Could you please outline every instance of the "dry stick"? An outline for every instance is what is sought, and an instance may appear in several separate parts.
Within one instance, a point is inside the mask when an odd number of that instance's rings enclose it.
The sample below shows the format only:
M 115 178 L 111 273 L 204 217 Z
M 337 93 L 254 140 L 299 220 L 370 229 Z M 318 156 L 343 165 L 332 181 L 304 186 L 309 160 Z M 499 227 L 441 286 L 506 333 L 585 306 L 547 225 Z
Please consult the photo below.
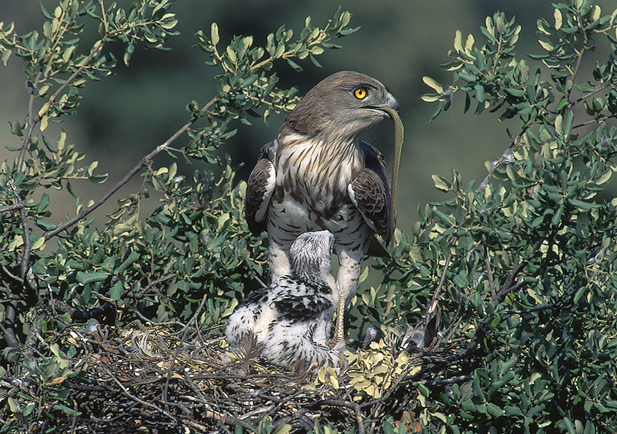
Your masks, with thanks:
M 356 421 L 358 429 L 358 434 L 363 434 L 365 433 L 364 424 L 361 411 L 359 404 L 355 403 L 353 405 L 354 414 L 355 412 Z
M 4 207 L 5 208 L 0 208 L 0 213 L 2 213 L 13 210 L 22 208 L 25 206 L 22 201 L 19 203 L 18 203 Z
M 175 274 L 171 274 L 162 277 L 151 282 L 140 291 L 135 297 L 136 298 L 142 298 L 150 289 L 175 277 L 177 276 Z
M 323 399 L 315 402 L 308 406 L 308 408 L 314 408 L 318 406 L 327 405 L 335 407 L 344 407 L 348 409 L 353 410 L 355 416 L 359 434 L 364 434 L 365 430 L 361 410 L 361 406 L 357 403 L 350 402 L 342 399 Z M 374 404 L 375 400 L 370 403 Z
M 124 386 L 111 372 L 109 369 L 102 364 L 100 365 L 120 388 L 129 398 L 142 405 L 150 408 L 164 415 L 172 420 L 177 420 L 172 414 L 165 410 L 160 408 L 155 405 L 141 399 L 134 395 L 129 391 Z
M 268 287 L 259 277 L 253 270 L 249 270 L 249 274 L 263 287 L 261 288 L 268 288 Z
M 74 412 L 72 420 L 70 433 L 73 434 L 75 433 L 76 425 L 77 425 L 78 405 L 77 400 L 75 400 L 73 408 L 73 412 Z
M 16 202 L 22 206 L 19 209 L 20 217 L 22 221 L 23 227 L 23 234 L 22 236 L 24 244 L 24 251 L 21 263 L 20 269 L 21 273 L 20 275 L 21 279 L 25 282 L 31 250 L 31 240 L 29 228 L 25 206 L 20 196 L 19 188 L 14 185 L 10 180 L 9 185 L 13 191 Z
M 445 282 L 447 272 L 449 264 L 452 258 L 452 252 L 449 252 L 446 258 L 442 273 L 440 279 L 439 283 L 435 289 L 433 296 L 427 308 L 427 313 L 425 317 L 425 326 L 427 326 L 429 321 L 430 315 L 435 309 L 437 304 L 437 300 L 439 296 L 441 290 Z
M 230 415 L 220 414 L 215 412 L 211 410 L 205 410 L 204 414 L 205 416 L 218 421 L 224 424 L 227 424 L 235 426 L 240 426 L 248 430 L 252 430 L 252 425 L 242 420 L 237 418 Z
M 194 320 L 197 326 L 197 319 L 199 315 L 205 304 L 207 297 L 205 293 L 197 310 L 190 321 L 188 321 L 185 327 L 182 338 L 178 344 L 173 357 L 172 357 L 170 366 L 167 373 L 165 384 L 162 394 L 162 400 L 167 408 L 168 405 L 167 395 L 170 381 L 173 371 L 174 366 L 178 356 L 189 330 L 189 326 Z
M 375 410 L 377 405 L 380 405 L 381 407 L 378 412 L 374 411 L 375 413 L 380 413 L 383 405 L 398 388 L 398 387 L 403 380 L 411 378 L 407 376 L 410 371 L 416 367 L 416 365 L 412 366 L 409 363 L 407 366 L 399 375 L 387 390 L 383 393 L 381 397 L 368 401 L 362 404 L 355 404 L 361 409 L 366 407 L 370 407 Z M 376 417 L 372 424 L 372 426 L 369 432 L 375 432 L 375 424 L 378 422 Z M 352 403 L 346 403 L 346 406 L 350 406 Z
M 110 190 L 91 206 L 85 209 L 80 213 L 54 230 L 47 232 L 43 235 L 46 241 L 80 221 L 104 203 L 116 192 L 127 183 L 138 173 L 151 162 L 154 157 L 161 152 L 168 149 L 170 145 L 190 128 L 200 116 L 193 116 L 185 125 L 170 137 L 167 141 L 160 145 L 141 160 L 130 172 Z M 218 101 L 218 96 L 211 99 L 200 112 L 200 115 L 205 114 L 210 107 Z
M 31 94 L 29 99 L 28 108 L 28 124 L 29 122 L 28 130 L 24 138 L 17 162 L 17 168 L 18 172 L 21 172 L 22 168 L 25 158 L 26 151 L 30 142 L 36 123 L 40 120 L 40 117 L 37 121 L 33 121 L 34 115 L 34 94 Z M 43 73 L 39 72 L 36 77 L 32 86 L 36 87 L 42 74 Z
M 252 425 L 248 422 L 228 414 L 218 413 L 216 411 L 208 409 L 211 405 L 200 390 L 197 387 L 194 383 L 189 373 L 185 373 L 185 379 L 191 389 L 198 397 L 196 400 L 202 403 L 206 408 L 203 413 L 207 417 L 228 425 L 239 426 L 252 431 Z M 228 379 L 226 376 L 221 379 Z
M 501 157 L 494 163 L 486 176 L 475 191 L 476 195 L 483 191 L 487 187 L 489 182 L 497 168 L 502 165 L 505 160 L 509 158 L 514 148 L 519 145 L 520 142 L 526 132 L 533 124 L 533 122 L 528 123 L 530 124 L 524 126 L 521 132 L 512 140 L 510 144 L 503 153 Z

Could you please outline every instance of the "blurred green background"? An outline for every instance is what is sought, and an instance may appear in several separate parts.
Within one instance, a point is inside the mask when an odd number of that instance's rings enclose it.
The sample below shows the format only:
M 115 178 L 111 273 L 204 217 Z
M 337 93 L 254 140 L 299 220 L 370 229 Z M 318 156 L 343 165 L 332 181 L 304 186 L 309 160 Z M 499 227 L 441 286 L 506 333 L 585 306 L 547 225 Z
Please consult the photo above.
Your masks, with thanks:
M 452 166 L 462 173 L 464 183 L 474 179 L 479 182 L 486 173 L 485 162 L 497 159 L 509 143 L 506 127 L 516 132 L 521 124 L 516 120 L 499 124 L 496 115 L 486 113 L 477 119 L 470 113 L 463 115 L 463 95 L 459 95 L 450 111 L 428 123 L 436 105 L 422 102 L 420 96 L 431 90 L 422 83 L 422 76 L 429 75 L 447 86 L 452 76 L 437 66 L 446 62 L 457 28 L 465 35 L 473 33 L 479 46 L 485 43 L 479 29 L 487 15 L 504 10 L 508 19 L 515 16 L 523 28 L 517 52 L 519 56 L 543 51 L 536 41 L 536 20 L 542 16 L 553 22 L 551 1 L 444 0 L 426 1 L 394 0 L 340 0 L 343 8 L 353 13 L 351 27 L 362 26 L 358 32 L 337 41 L 344 48 L 327 52 L 317 58 L 324 68 L 315 68 L 307 61 L 300 64 L 306 70 L 300 74 L 283 64 L 274 65 L 284 87 L 298 85 L 301 96 L 325 76 L 340 70 L 357 70 L 381 80 L 399 100 L 406 132 L 397 202 L 399 227 L 409 232 L 417 217 L 416 207 L 429 201 L 445 199 L 446 195 L 434 189 L 430 174 L 439 174 L 450 179 Z M 194 33 L 201 29 L 208 35 L 211 22 L 218 22 L 222 45 L 234 35 L 255 35 L 255 45 L 265 44 L 266 36 L 283 24 L 299 33 L 307 16 L 311 16 L 313 25 L 321 27 L 333 16 L 339 3 L 322 0 L 285 1 L 279 0 L 177 0 L 170 11 L 177 15 L 181 35 L 168 40 L 171 51 L 136 49 L 129 69 L 120 63 L 112 75 L 97 83 L 90 83 L 82 92 L 83 102 L 77 114 L 51 126 L 45 134 L 52 142 L 58 139 L 60 128 L 67 130 L 68 140 L 87 156 L 83 164 L 99 160 L 98 173 L 109 172 L 110 180 L 99 186 L 85 181 L 74 185 L 85 202 L 95 200 L 114 184 L 148 152 L 163 142 L 188 120 L 185 105 L 193 99 L 204 105 L 216 93 L 213 75 L 219 71 L 205 65 L 207 55 L 191 46 L 197 42 Z M 25 119 L 28 98 L 21 59 L 12 56 L 7 67 L 0 66 L 0 158 L 13 158 L 4 146 L 19 146 L 19 140 L 10 134 L 8 121 Z M 257 118 L 252 127 L 236 123 L 238 132 L 220 152 L 230 154 L 235 164 L 245 163 L 238 173 L 239 179 L 247 179 L 261 146 L 272 139 L 283 119 L 283 115 L 271 117 L 267 126 Z M 18 34 L 41 28 L 43 20 L 37 0 L 0 0 L 0 21 L 15 22 Z M 385 152 L 391 166 L 392 124 L 384 121 L 364 138 Z M 74 199 L 64 192 L 52 197 L 52 210 L 58 213 L 50 221 L 61 221 L 65 213 L 74 214 Z M 124 187 L 98 214 L 97 225 L 103 224 L 119 198 L 138 190 L 141 178 Z M 597 1 L 605 14 L 617 6 L 614 0 Z M 84 32 L 84 41 L 91 43 L 97 32 L 91 24 Z M 190 176 L 197 167 L 183 165 L 181 171 Z M 42 0 L 49 11 L 54 9 L 56 1 Z M 122 47 L 111 47 L 121 60 Z M 155 161 L 155 165 L 165 164 L 164 158 Z

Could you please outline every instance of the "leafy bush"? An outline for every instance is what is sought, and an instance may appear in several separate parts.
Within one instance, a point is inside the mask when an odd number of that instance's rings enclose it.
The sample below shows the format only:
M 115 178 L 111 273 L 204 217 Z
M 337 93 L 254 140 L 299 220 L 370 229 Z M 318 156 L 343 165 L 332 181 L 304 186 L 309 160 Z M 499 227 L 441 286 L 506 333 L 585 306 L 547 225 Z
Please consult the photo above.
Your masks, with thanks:
M 433 91 L 423 99 L 439 104 L 433 117 L 441 116 L 454 105 L 455 94 L 464 95 L 464 110 L 499 112 L 511 132 L 511 141 L 499 159 L 487 164 L 488 176 L 479 184 L 464 182 L 454 169 L 450 178 L 434 175 L 435 187 L 449 198 L 423 207 L 412 235 L 397 230 L 390 258 L 378 259 L 372 272 L 382 275 L 382 285 L 360 292 L 351 311 L 352 328 L 370 324 L 381 332 L 378 342 L 347 355 L 350 370 L 321 372 L 312 387 L 321 396 L 336 397 L 356 418 L 328 417 L 308 427 L 316 432 L 353 431 L 416 432 L 551 432 L 588 433 L 617 431 L 617 300 L 616 201 L 604 192 L 615 170 L 617 83 L 617 11 L 607 16 L 590 0 L 573 0 L 571 4 L 556 4 L 553 19 L 537 21 L 543 53 L 519 59 L 514 49 L 522 28 L 499 12 L 488 18 L 481 31 L 485 44 L 457 32 L 447 68 L 455 77 L 448 88 L 425 76 L 424 80 Z M 268 36 L 265 46 L 255 46 L 252 36 L 237 36 L 222 48 L 217 25 L 197 34 L 197 45 L 217 72 L 218 93 L 203 106 L 195 101 L 188 103 L 189 119 L 179 131 L 147 155 L 98 201 L 86 204 L 72 191 L 76 181 L 106 182 L 95 162 L 83 167 L 84 157 L 62 132 L 57 140 L 44 135 L 50 123 L 64 120 L 78 108 L 83 87 L 110 74 L 118 61 L 108 48 L 113 41 L 124 45 L 123 63 L 128 64 L 137 45 L 162 49 L 178 24 L 167 0 L 140 0 L 126 9 L 93 1 L 61 0 L 52 13 L 44 9 L 43 33 L 15 34 L 12 25 L 0 24 L 0 54 L 5 65 L 12 53 L 24 60 L 30 99 L 25 122 L 12 122 L 10 131 L 23 142 L 0 168 L 0 276 L 0 328 L 4 341 L 0 399 L 6 431 L 33 428 L 36 421 L 77 417 L 88 405 L 73 401 L 64 380 L 92 382 L 69 337 L 61 339 L 76 320 L 117 309 L 119 316 L 109 322 L 124 328 L 135 320 L 179 327 L 189 324 L 197 311 L 199 328 L 219 327 L 245 293 L 266 280 L 266 236 L 251 237 L 242 215 L 245 182 L 234 182 L 234 165 L 220 150 L 234 133 L 233 122 L 251 125 L 251 120 L 294 108 L 297 90 L 277 88 L 276 64 L 284 61 L 297 70 L 334 45 L 330 40 L 351 33 L 350 14 L 339 9 L 324 28 L 314 28 L 308 18 L 298 38 L 284 26 Z M 420 357 L 410 357 L 401 345 L 410 325 L 440 317 L 439 337 Z M 95 229 L 91 213 L 140 172 L 145 182 L 140 190 L 122 198 L 104 226 Z M 64 190 L 75 197 L 75 216 L 61 222 L 51 214 L 49 189 Z M 159 153 L 210 164 L 191 176 L 179 173 L 177 164 L 155 165 Z M 290 431 L 288 419 L 263 417 L 254 432 Z M 602 63 L 590 64 L 586 60 L 601 39 L 611 46 Z M 162 203 L 149 217 L 141 215 L 141 204 L 152 192 Z M 98 26 L 99 38 L 84 51 L 82 34 L 93 24 Z M 190 138 L 185 145 L 172 147 L 185 132 Z
M 36 30 L 20 37 L 14 34 L 12 25 L 2 29 L 0 39 L 4 63 L 13 52 L 25 61 L 31 95 L 28 115 L 24 123 L 14 122 L 11 131 L 23 141 L 14 163 L 4 162 L 0 176 L 2 192 L 2 257 L 5 318 L 15 318 L 45 301 L 64 300 L 85 310 L 98 304 L 100 294 L 118 302 L 132 319 L 137 312 L 154 320 L 187 319 L 204 293 L 210 294 L 206 324 L 217 324 L 235 296 L 242 292 L 252 274 L 263 275 L 264 256 L 263 239 L 250 239 L 242 217 L 245 183 L 234 183 L 234 171 L 229 158 L 219 156 L 218 148 L 236 132 L 228 127 L 236 118 L 249 125 L 249 118 L 292 109 L 296 102 L 295 89 L 277 89 L 277 75 L 269 72 L 274 62 L 283 60 L 300 69 L 294 60 L 308 58 L 317 63 L 315 57 L 334 45 L 328 42 L 333 36 L 346 34 L 350 13 L 339 11 L 325 29 L 314 28 L 308 19 L 298 41 L 290 42 L 294 32 L 283 27 L 269 36 L 265 47 L 253 47 L 252 37 L 235 37 L 229 46 L 220 50 L 217 24 L 212 25 L 210 38 L 200 31 L 198 46 L 213 58 L 208 63 L 221 69 L 217 77 L 219 92 L 201 109 L 196 101 L 189 103 L 190 120 L 176 134 L 143 158 L 117 185 L 95 203 L 85 204 L 76 196 L 76 215 L 62 223 L 53 223 L 46 189 L 65 189 L 74 196 L 72 184 L 81 180 L 104 182 L 107 176 L 97 173 L 98 162 L 79 168 L 83 155 L 68 143 L 64 131 L 55 143 L 43 135 L 49 122 L 59 121 L 74 112 L 79 103 L 79 92 L 88 82 L 109 75 L 117 60 L 105 47 L 115 41 L 125 44 L 123 60 L 127 66 L 137 43 L 164 50 L 166 38 L 173 36 L 177 19 L 169 11 L 170 1 L 135 3 L 125 10 L 114 4 L 102 11 L 96 1 L 81 7 L 79 1 L 63 0 L 51 14 L 41 7 L 46 18 L 42 38 Z M 91 213 L 134 176 L 143 171 L 143 189 L 122 199 L 102 230 L 92 229 Z M 180 155 L 190 161 L 206 160 L 213 169 L 188 176 L 179 174 L 176 163 L 156 168 L 152 159 L 164 152 L 175 158 Z M 77 54 L 80 36 L 89 20 L 99 25 L 99 37 L 86 56 Z M 161 196 L 161 206 L 149 217 L 140 216 L 140 203 L 152 190 Z M 187 131 L 191 142 L 176 150 L 170 145 Z M 18 327 L 5 330 L 9 336 L 27 333 Z M 207 126 L 194 128 L 193 124 L 205 117 Z M 58 246 L 53 252 L 47 243 L 56 238 Z
M 404 277 L 391 282 L 400 287 L 397 310 L 408 311 L 407 297 L 399 297 L 402 292 L 427 296 L 430 308 L 437 300 L 442 307 L 445 341 L 462 339 L 486 355 L 473 363 L 449 368 L 449 375 L 460 374 L 465 380 L 451 381 L 445 388 L 438 382 L 430 388 L 431 406 L 426 405 L 426 424 L 435 430 L 446 425 L 451 432 L 485 432 L 498 428 L 503 432 L 612 432 L 617 429 L 616 332 L 617 287 L 615 229 L 617 200 L 601 196 L 616 167 L 615 161 L 617 131 L 613 122 L 617 114 L 616 11 L 607 16 L 591 1 L 574 0 L 571 4 L 556 4 L 553 24 L 540 18 L 538 27 L 543 54 L 529 56 L 529 61 L 517 57 L 514 50 L 521 28 L 499 12 L 488 18 L 481 31 L 487 43 L 477 47 L 474 37 L 456 34 L 450 62 L 442 66 L 454 74 L 453 84 L 445 88 L 430 77 L 423 80 L 435 91 L 422 99 L 439 103 L 434 118 L 451 107 L 455 94 L 464 94 L 466 112 L 475 98 L 475 116 L 486 110 L 501 112 L 500 120 L 519 120 L 510 144 L 498 160 L 487 164 L 488 175 L 476 188 L 472 182 L 465 185 L 455 170 L 451 179 L 434 175 L 435 188 L 451 194 L 451 199 L 426 205 L 415 232 L 416 242 L 387 269 L 405 269 Z M 603 64 L 586 65 L 586 55 L 595 50 L 597 38 L 606 38 L 612 47 Z M 435 406 L 446 419 L 430 417 Z

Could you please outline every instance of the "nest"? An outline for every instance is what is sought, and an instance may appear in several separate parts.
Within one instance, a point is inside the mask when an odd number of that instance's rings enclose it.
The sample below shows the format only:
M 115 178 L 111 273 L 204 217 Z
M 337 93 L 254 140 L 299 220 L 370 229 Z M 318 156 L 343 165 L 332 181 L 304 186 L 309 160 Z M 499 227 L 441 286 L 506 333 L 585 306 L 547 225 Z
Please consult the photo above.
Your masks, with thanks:
M 380 430 L 386 417 L 403 424 L 411 432 L 420 432 L 421 428 L 416 410 L 418 393 L 416 383 L 435 381 L 448 367 L 469 357 L 470 349 L 436 348 L 414 352 L 396 350 L 390 341 L 383 339 L 364 348 L 347 349 L 342 356 L 343 366 L 338 369 L 309 367 L 292 371 L 265 364 L 250 354 L 231 355 L 220 328 L 206 330 L 184 327 L 172 334 L 170 325 L 146 327 L 134 323 L 121 330 L 96 324 L 70 326 L 60 333 L 50 331 L 44 338 L 47 356 L 40 352 L 34 368 L 25 362 L 26 372 L 12 376 L 5 372 L 2 386 L 10 385 L 11 412 L 5 406 L 3 418 L 6 426 L 20 426 L 30 432 L 45 432 L 52 428 L 59 432 L 117 433 L 122 432 L 233 432 L 237 427 L 259 432 L 282 431 L 313 431 L 316 424 L 333 427 L 342 432 L 354 429 L 359 433 Z M 28 416 L 25 411 L 32 402 L 38 403 Z

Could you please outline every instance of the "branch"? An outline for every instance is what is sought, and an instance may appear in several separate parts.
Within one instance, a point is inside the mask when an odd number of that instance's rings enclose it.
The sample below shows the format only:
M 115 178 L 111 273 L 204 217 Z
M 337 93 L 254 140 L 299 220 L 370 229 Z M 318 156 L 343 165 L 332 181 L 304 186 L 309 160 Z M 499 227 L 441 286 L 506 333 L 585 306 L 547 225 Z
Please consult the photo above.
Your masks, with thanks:
M 428 303 L 427 312 L 425 318 L 425 326 L 428 325 L 430 314 L 434 311 L 437 306 L 437 301 L 441 290 L 445 282 L 448 268 L 450 262 L 452 258 L 452 254 L 450 250 L 447 256 L 444 265 L 440 279 L 439 283 L 436 288 L 429 304 Z
M 33 120 L 33 124 L 37 123 L 41 120 L 42 116 L 48 112 L 50 107 L 61 94 L 83 71 L 90 63 L 96 54 L 100 53 L 103 47 L 105 39 L 109 37 L 107 33 L 103 38 L 96 42 L 89 54 L 81 63 L 80 67 L 65 81 L 49 99 L 49 100 L 39 111 Z
M 13 191 L 19 209 L 20 217 L 22 221 L 23 229 L 23 234 L 22 236 L 24 244 L 24 251 L 20 267 L 20 275 L 21 279 L 25 282 L 31 250 L 31 241 L 29 227 L 27 219 L 27 214 L 25 209 L 25 205 L 22 200 L 20 194 L 19 188 L 14 185 L 12 181 L 9 181 L 9 185 Z
M 92 205 L 54 230 L 45 232 L 44 237 L 46 241 L 79 222 L 103 204 L 114 194 L 125 185 L 138 173 L 149 164 L 152 159 L 161 152 L 169 149 L 170 145 L 190 128 L 200 116 L 195 115 L 185 125 L 170 137 L 167 141 L 160 145 L 146 156 L 110 190 Z M 200 112 L 200 115 L 205 114 L 209 108 L 217 102 L 219 97 L 215 96 Z
M 25 205 L 22 203 L 24 202 L 20 202 L 18 203 L 4 207 L 5 208 L 0 208 L 0 213 L 2 213 L 13 210 L 18 209 L 22 209 Z
M 497 168 L 502 165 L 504 161 L 509 160 L 511 154 L 513 149 L 518 146 L 521 140 L 528 129 L 533 125 L 534 121 L 532 121 L 525 125 L 519 134 L 512 140 L 510 144 L 499 159 L 493 164 L 489 172 L 483 180 L 475 191 L 476 195 L 483 191 L 487 187 L 489 182 Z
M 143 298 L 146 293 L 152 288 L 158 285 L 176 277 L 176 275 L 174 274 L 170 274 L 164 276 L 149 283 L 137 294 L 133 297 L 136 299 L 140 299 Z M 124 291 L 122 296 L 124 297 L 126 294 L 131 292 L 131 290 L 127 290 L 125 291 Z
M 583 31 L 583 41 L 582 48 L 578 51 L 574 49 L 577 55 L 577 60 L 573 72 L 572 70 L 571 79 L 574 84 L 574 82 L 580 69 L 580 66 L 582 62 L 583 56 L 585 52 L 585 48 L 589 40 L 588 36 L 587 31 Z M 573 87 L 568 91 L 568 98 L 573 88 Z
M 24 138 L 20 152 L 18 157 L 16 169 L 18 173 L 20 173 L 25 159 L 25 154 L 29 144 L 30 144 L 30 140 L 37 122 L 33 122 L 34 112 L 34 93 L 31 93 L 29 100 L 28 107 L 28 124 L 29 122 L 28 130 Z M 36 77 L 33 84 L 34 88 L 36 88 L 41 77 L 42 73 L 40 71 Z
M 360 404 L 343 400 L 337 399 L 326 399 L 315 402 L 307 408 L 318 408 L 324 405 L 343 407 L 353 410 L 354 413 L 359 434 L 364 434 L 365 432 L 363 419 Z
M 20 348 L 21 345 L 15 335 L 13 328 L 6 328 L 3 323 L 4 322 L 0 322 L 0 332 L 2 332 L 3 336 L 4 339 L 7 345 L 7 348 Z
M 615 84 L 612 83 L 607 83 L 602 86 L 601 86 L 590 92 L 580 97 L 576 100 L 569 103 L 564 110 L 565 111 L 569 110 L 570 109 L 576 105 L 582 102 L 598 93 L 610 88 Z
M 17 170 L 21 172 L 25 157 L 26 150 L 29 144 L 35 127 L 41 120 L 55 101 L 64 91 L 83 71 L 90 63 L 96 54 L 100 52 L 103 46 L 105 38 L 109 36 L 106 34 L 103 39 L 97 41 L 91 50 L 90 55 L 83 60 L 81 65 L 57 90 L 42 107 L 35 116 L 33 109 L 34 94 L 31 95 L 29 101 L 29 112 L 28 119 L 29 125 L 28 130 L 23 142 L 18 159 Z M 40 71 L 34 81 L 34 88 L 36 89 L 42 74 Z
M 487 276 L 492 300 L 495 301 L 497 300 L 497 295 L 495 291 L 494 282 L 492 271 L 490 264 L 488 245 L 487 239 L 483 236 L 483 240 L 485 249 L 485 264 L 487 272 Z
M 128 397 L 143 406 L 150 408 L 172 420 L 176 420 L 176 418 L 166 410 L 162 409 L 155 405 L 141 399 L 130 393 L 126 388 L 112 373 L 107 367 L 102 364 L 99 365 L 120 388 Z
M 175 352 L 171 360 L 170 366 L 168 370 L 165 383 L 162 394 L 162 400 L 166 407 L 168 404 L 167 394 L 171 377 L 173 373 L 173 369 L 176 361 L 184 343 L 189 330 L 189 325 L 194 319 L 197 325 L 199 324 L 198 317 L 205 304 L 207 298 L 207 294 L 204 294 L 201 302 L 191 321 L 186 324 L 182 337 L 176 348 Z
M 496 295 L 496 300 L 500 302 L 504 299 L 506 295 L 524 286 L 525 282 L 521 282 L 517 284 L 513 285 L 514 282 L 519 273 L 526 267 L 529 262 L 528 260 L 525 260 L 512 269 L 508 274 L 500 290 Z M 535 252 L 539 249 L 547 233 L 543 233 L 540 238 L 533 246 L 532 251 Z

